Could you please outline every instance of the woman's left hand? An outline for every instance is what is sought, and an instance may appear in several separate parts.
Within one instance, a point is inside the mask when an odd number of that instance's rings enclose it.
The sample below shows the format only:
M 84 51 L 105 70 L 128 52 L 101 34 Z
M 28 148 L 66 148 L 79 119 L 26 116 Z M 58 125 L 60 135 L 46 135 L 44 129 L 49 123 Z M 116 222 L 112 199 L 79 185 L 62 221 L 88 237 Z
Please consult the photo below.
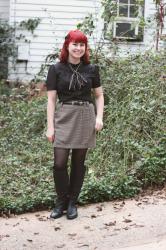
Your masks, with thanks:
M 100 131 L 103 127 L 103 122 L 101 118 L 96 117 L 96 121 L 95 128 L 96 131 Z

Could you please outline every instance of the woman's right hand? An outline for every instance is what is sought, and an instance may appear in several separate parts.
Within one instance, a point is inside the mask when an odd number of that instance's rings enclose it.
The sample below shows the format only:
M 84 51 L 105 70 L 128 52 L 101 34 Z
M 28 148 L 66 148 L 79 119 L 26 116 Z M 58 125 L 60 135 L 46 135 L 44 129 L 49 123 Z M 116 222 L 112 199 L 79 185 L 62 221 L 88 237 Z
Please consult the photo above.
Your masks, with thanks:
M 55 138 L 55 133 L 54 128 L 50 129 L 47 129 L 46 136 L 48 140 L 48 141 L 53 143 Z

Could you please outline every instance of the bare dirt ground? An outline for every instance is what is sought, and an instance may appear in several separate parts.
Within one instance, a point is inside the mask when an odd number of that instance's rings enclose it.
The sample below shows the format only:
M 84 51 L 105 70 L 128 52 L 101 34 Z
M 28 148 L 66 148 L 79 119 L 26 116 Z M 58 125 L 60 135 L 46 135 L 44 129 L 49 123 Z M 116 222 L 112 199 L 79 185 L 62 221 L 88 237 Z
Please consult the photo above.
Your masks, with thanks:
M 49 219 L 50 211 L 46 211 L 24 214 L 17 216 L 13 216 L 10 218 L 0 218 L 0 250 L 53 250 L 57 249 L 70 250 L 76 249 L 89 250 L 166 250 L 166 189 L 153 192 L 153 194 L 141 196 L 134 199 L 129 199 L 122 201 L 117 201 L 100 203 L 78 207 L 79 218 L 72 220 L 67 220 L 65 215 L 57 220 Z

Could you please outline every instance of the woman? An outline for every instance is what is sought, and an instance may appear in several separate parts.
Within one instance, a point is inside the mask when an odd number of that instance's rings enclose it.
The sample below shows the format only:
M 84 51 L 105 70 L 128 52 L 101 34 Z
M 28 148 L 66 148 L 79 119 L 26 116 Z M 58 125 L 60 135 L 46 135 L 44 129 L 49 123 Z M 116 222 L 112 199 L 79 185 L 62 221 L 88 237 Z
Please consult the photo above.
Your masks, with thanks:
M 50 66 L 48 73 L 46 82 L 48 95 L 47 114 L 47 137 L 49 141 L 54 143 L 54 166 L 53 171 L 57 200 L 50 217 L 55 219 L 61 217 L 63 214 L 64 210 L 67 210 L 67 219 L 73 219 L 78 216 L 76 204 L 83 182 L 86 169 L 84 162 L 88 148 L 92 148 L 95 147 L 95 131 L 100 131 L 103 126 L 103 113 L 104 101 L 102 89 L 100 82 L 98 67 L 90 64 L 87 38 L 84 33 L 78 30 L 74 30 L 69 32 L 65 39 L 60 56 L 60 62 Z M 67 166 L 70 150 L 71 152 L 71 161 L 70 178 L 68 175 Z M 92 102 L 91 92 L 92 88 L 96 102 L 96 115 L 95 117 L 94 106 Z M 55 108 L 57 98 L 58 97 L 59 101 Z

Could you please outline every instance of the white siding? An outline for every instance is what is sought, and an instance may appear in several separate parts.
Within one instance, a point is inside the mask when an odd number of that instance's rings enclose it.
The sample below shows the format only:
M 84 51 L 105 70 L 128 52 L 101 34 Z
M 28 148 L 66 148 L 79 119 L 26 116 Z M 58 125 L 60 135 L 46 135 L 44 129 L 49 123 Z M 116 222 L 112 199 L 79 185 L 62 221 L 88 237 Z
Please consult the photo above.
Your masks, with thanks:
M 96 13 L 98 16 L 102 11 L 101 4 L 101 0 L 34 0 L 10 0 L 10 23 L 16 26 L 22 21 L 31 18 L 41 18 L 41 22 L 35 31 L 33 35 L 27 31 L 17 30 L 16 35 L 23 33 L 29 42 L 30 43 L 25 43 L 23 40 L 18 43 L 20 55 L 19 56 L 20 59 L 27 59 L 27 61 L 20 61 L 14 69 L 10 63 L 9 72 L 9 78 L 22 80 L 24 81 L 33 79 L 35 75 L 39 72 L 40 67 L 49 53 L 53 53 L 55 48 L 61 47 L 62 43 L 67 32 L 72 29 L 75 29 L 77 24 L 89 13 Z M 145 0 L 145 12 L 144 10 L 145 20 L 151 19 L 151 23 L 145 27 L 144 34 L 144 38 L 143 42 L 127 43 L 120 43 L 117 55 L 126 55 L 141 52 L 148 50 L 155 50 L 156 42 L 155 35 L 156 37 L 156 24 L 154 20 L 156 9 L 153 0 Z M 100 18 L 96 34 L 99 38 L 103 25 L 102 20 Z M 0 0 L 0 4 L 9 3 L 9 0 Z M 166 33 L 166 29 L 165 27 L 162 33 Z M 163 46 L 163 42 L 160 42 L 159 46 Z M 165 21 L 165 26 L 166 28 L 166 19 Z
M 26 54 L 28 62 L 21 62 L 16 65 L 16 70 L 10 68 L 10 72 L 9 77 L 11 79 L 29 80 L 33 78 L 35 74 L 39 71 L 41 65 L 44 61 L 45 57 L 50 53 L 54 53 L 54 48 L 61 47 L 62 43 L 67 32 L 72 29 L 75 29 L 77 24 L 89 13 L 93 13 L 96 9 L 97 3 L 99 1 L 93 0 L 46 0 L 11 0 L 10 13 L 10 23 L 13 24 L 18 25 L 21 21 L 30 19 L 31 18 L 41 18 L 41 22 L 35 31 L 33 36 L 30 32 L 17 30 L 16 35 L 23 33 L 29 41 L 29 54 L 27 53 Z M 24 46 L 24 41 L 20 41 L 17 46 Z M 26 47 L 26 51 L 27 52 L 27 46 Z
M 0 19 L 4 20 L 8 20 L 9 18 L 9 4 L 10 0 L 0 0 Z

